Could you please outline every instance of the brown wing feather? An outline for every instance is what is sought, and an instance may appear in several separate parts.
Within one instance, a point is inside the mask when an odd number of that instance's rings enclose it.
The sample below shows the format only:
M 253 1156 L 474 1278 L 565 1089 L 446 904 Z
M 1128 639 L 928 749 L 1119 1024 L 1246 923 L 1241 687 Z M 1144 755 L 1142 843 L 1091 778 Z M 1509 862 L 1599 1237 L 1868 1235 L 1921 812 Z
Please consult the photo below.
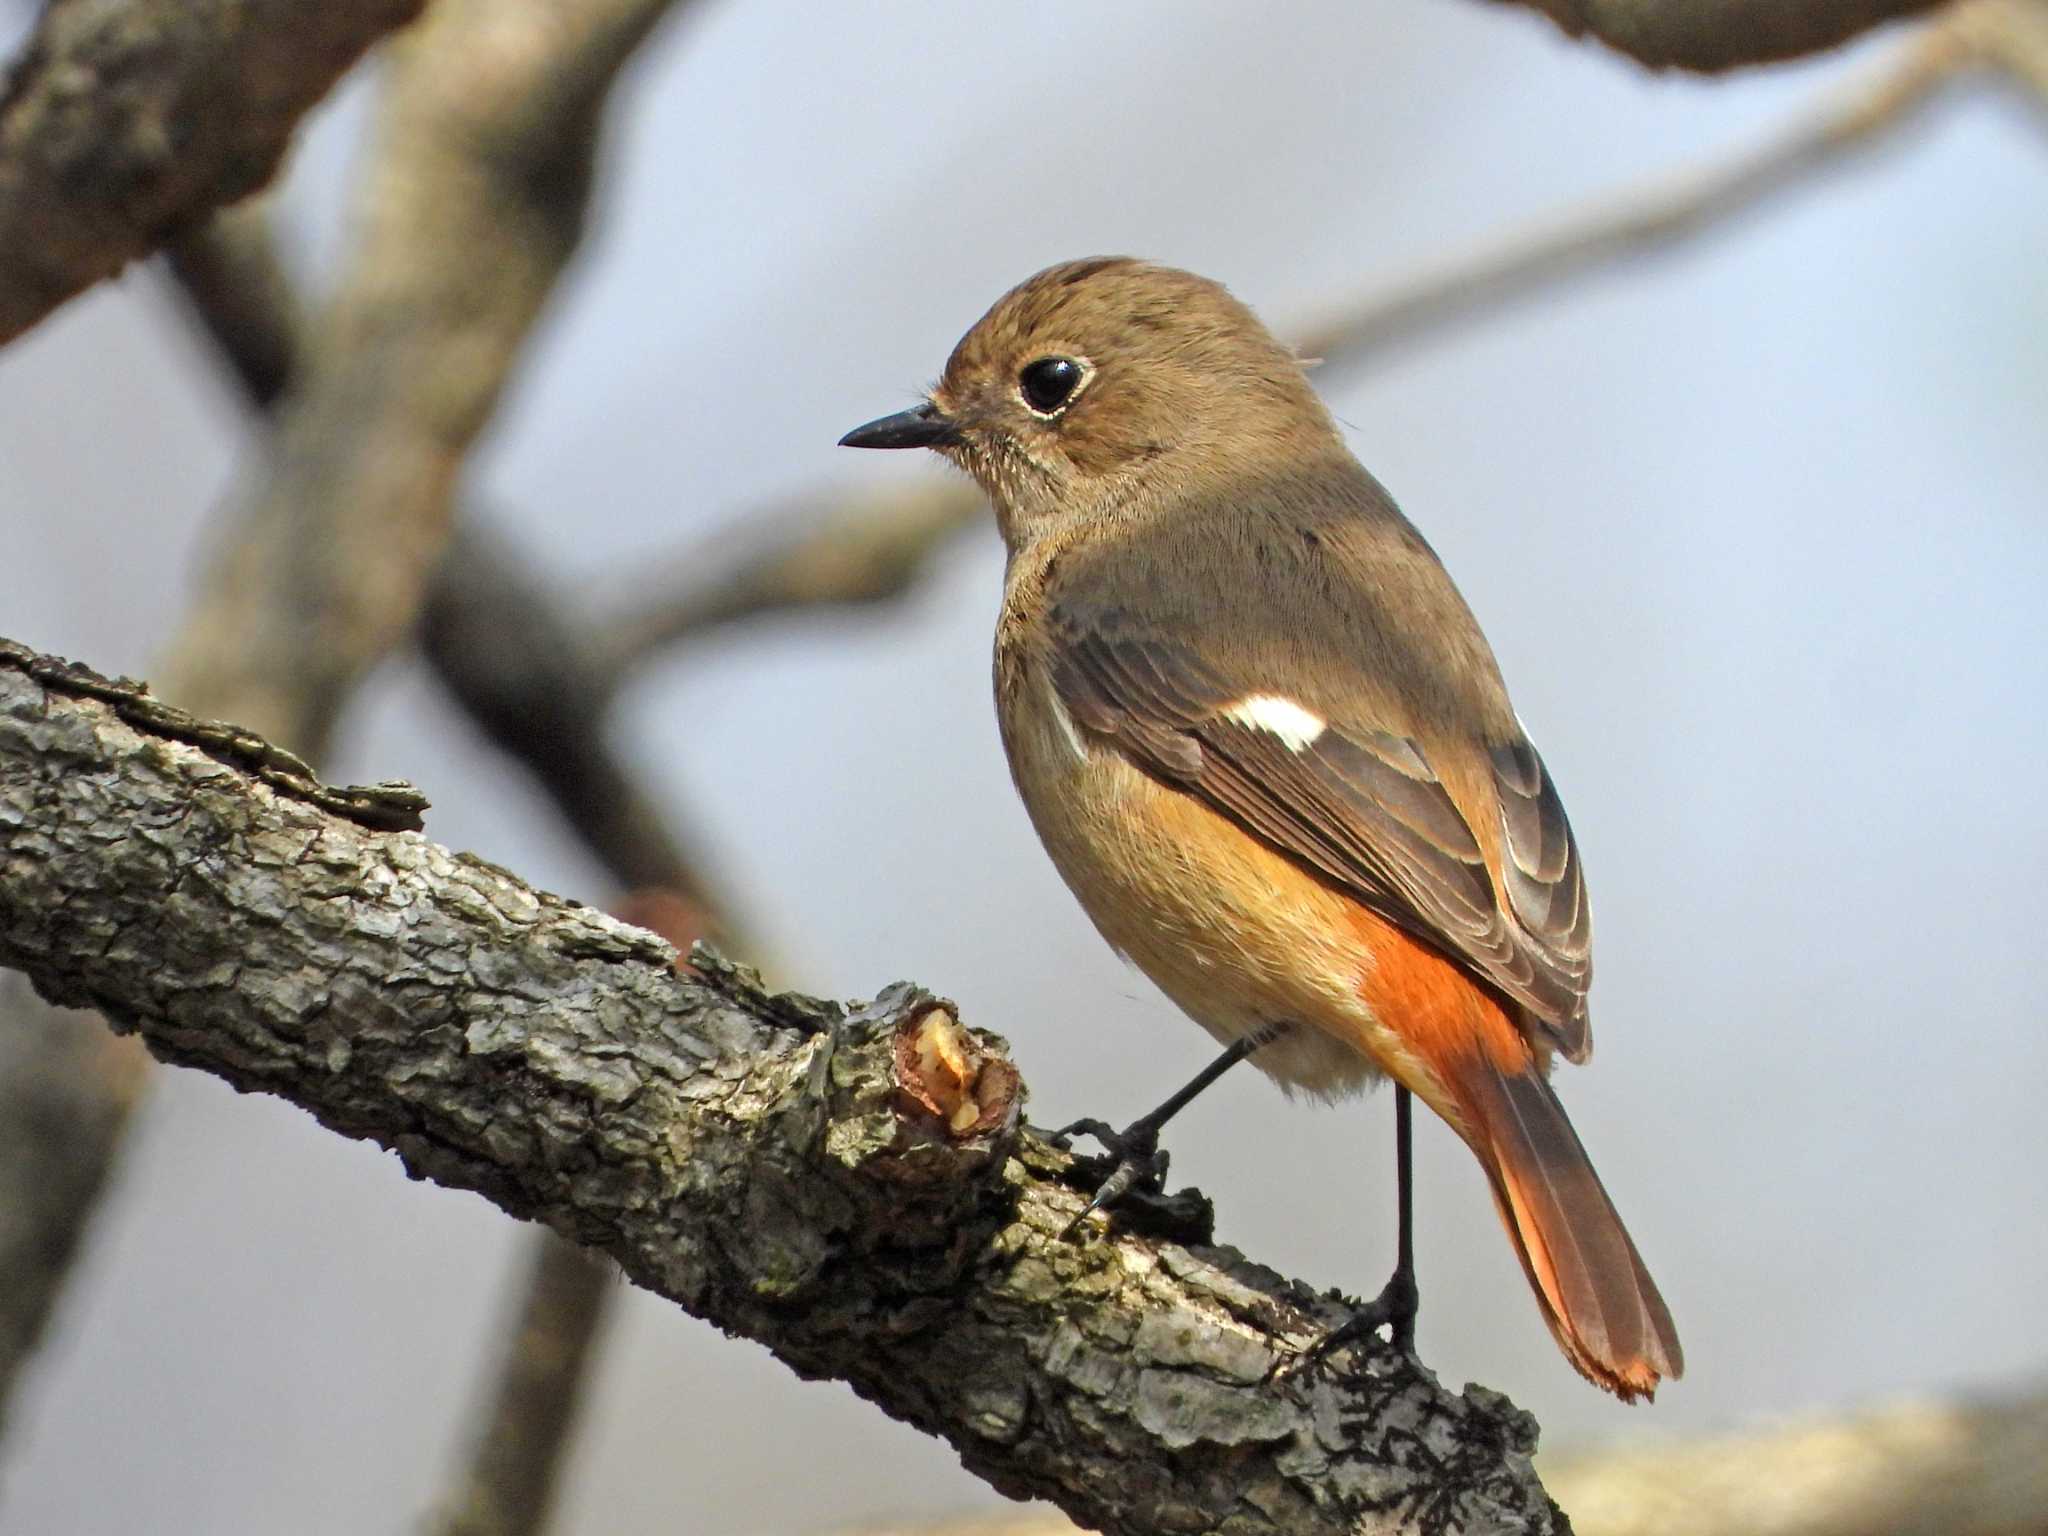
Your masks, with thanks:
M 1491 754 L 1502 829 L 1502 886 L 1509 907 L 1527 937 L 1561 979 L 1569 981 L 1582 998 L 1590 982 L 1591 919 L 1578 850 L 1555 786 L 1535 749 L 1524 740 L 1494 748 Z M 1582 1038 L 1574 1060 L 1583 1056 L 1586 1047 Z
M 1195 795 L 1385 917 L 1453 956 L 1516 1004 L 1570 1060 L 1584 1059 L 1588 1046 L 1589 920 L 1577 855 L 1557 795 L 1533 748 L 1520 741 L 1493 753 L 1501 810 L 1503 908 L 1479 841 L 1414 740 L 1333 722 L 1297 750 L 1273 733 L 1231 718 L 1226 711 L 1261 688 L 1221 677 L 1188 648 L 1144 629 L 1121 610 L 1082 615 L 1055 607 L 1052 677 L 1063 704 L 1077 725 L 1112 742 L 1151 776 Z

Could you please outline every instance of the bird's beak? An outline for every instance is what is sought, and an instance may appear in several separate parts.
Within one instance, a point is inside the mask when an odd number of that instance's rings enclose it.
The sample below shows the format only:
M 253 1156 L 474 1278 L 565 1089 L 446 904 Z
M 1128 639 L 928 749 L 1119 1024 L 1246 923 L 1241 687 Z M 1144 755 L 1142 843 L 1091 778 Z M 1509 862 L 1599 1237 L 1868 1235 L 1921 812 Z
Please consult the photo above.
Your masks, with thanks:
M 889 449 L 925 447 L 937 448 L 960 442 L 960 435 L 955 424 L 928 400 L 913 408 L 869 422 L 850 431 L 839 440 L 839 445 L 860 448 Z

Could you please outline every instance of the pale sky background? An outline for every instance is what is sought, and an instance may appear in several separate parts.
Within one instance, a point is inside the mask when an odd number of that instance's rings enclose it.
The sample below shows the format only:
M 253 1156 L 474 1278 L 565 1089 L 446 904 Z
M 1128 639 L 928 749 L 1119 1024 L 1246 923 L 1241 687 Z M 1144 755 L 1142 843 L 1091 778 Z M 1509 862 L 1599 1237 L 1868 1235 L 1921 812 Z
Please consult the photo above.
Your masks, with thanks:
M 1598 915 L 1597 1058 L 1560 1089 L 1678 1318 L 1691 1372 L 1645 1411 L 1583 1386 L 1553 1350 L 1468 1155 L 1433 1121 L 1420 1130 L 1421 1352 L 1447 1382 L 1486 1381 L 1537 1413 L 1550 1446 L 1705 1432 L 1912 1393 L 2037 1387 L 2047 1369 L 2048 956 L 2038 904 L 2048 840 L 2048 145 L 2021 102 L 1980 92 L 1947 105 L 1905 141 L 1734 230 L 1570 296 L 1321 382 L 1357 449 L 1432 539 L 1482 619 L 1578 828 Z M 1056 258 L 1130 251 L 1219 276 L 1276 324 L 1578 199 L 1757 140 L 1826 88 L 1878 66 L 1895 39 L 1728 83 L 1652 78 L 1513 9 L 1446 0 L 966 7 L 706 4 L 657 38 L 619 98 L 601 217 L 473 474 L 505 535 L 587 593 L 790 492 L 939 473 L 905 457 L 836 451 L 846 427 L 905 404 L 999 291 Z M 78 1281 L 0 1450 L 0 1536 L 404 1531 L 456 1462 L 522 1234 L 479 1199 L 408 1183 L 393 1157 L 197 1074 L 160 1074 Z M 723 640 L 646 674 L 617 722 L 621 745 L 710 844 L 793 980 L 849 996 L 914 976 L 1013 1041 L 1040 1121 L 1130 1117 L 1207 1059 L 1208 1041 L 1102 947 L 1036 847 L 1003 768 L 987 691 L 1000 552 L 992 529 L 957 546 L 938 578 L 886 616 L 800 623 Z M 248 438 L 237 402 L 144 269 L 0 354 L 0 634 L 143 674 L 184 612 L 202 529 Z M 726 1536 L 835 1529 L 998 1502 L 941 1447 L 647 1295 L 626 1293 L 565 1489 L 562 1532 Z M 1248 1071 L 1217 1087 L 1176 1126 L 1174 1172 L 1217 1198 L 1222 1238 L 1314 1283 L 1371 1292 L 1391 1262 L 1391 1114 L 1385 1096 L 1324 1111 L 1292 1106 Z M 432 796 L 428 832 L 579 897 L 610 894 L 543 805 L 404 660 L 378 674 L 349 721 L 340 777 L 411 777 Z M 367 93 L 356 88 L 310 134 L 285 203 L 296 257 L 329 270 Z

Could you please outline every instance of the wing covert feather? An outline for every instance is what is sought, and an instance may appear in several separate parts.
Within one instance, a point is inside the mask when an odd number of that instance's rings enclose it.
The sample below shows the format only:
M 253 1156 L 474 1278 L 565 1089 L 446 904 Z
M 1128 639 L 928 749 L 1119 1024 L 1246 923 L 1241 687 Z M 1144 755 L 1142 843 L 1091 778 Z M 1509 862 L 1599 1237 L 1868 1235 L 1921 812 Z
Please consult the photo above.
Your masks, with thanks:
M 1415 740 L 1301 712 L 1318 729 L 1287 735 L 1261 724 L 1245 703 L 1280 695 L 1221 675 L 1189 647 L 1150 631 L 1123 609 L 1084 613 L 1054 605 L 1052 681 L 1062 703 L 1078 726 L 1112 743 L 1152 777 L 1201 799 L 1369 907 L 1463 962 L 1510 1000 L 1571 1060 L 1584 1059 L 1590 1040 L 1584 999 L 1590 979 L 1590 923 L 1577 850 L 1554 787 L 1534 748 L 1521 740 L 1492 749 L 1491 766 L 1500 811 L 1498 888 L 1479 839 Z

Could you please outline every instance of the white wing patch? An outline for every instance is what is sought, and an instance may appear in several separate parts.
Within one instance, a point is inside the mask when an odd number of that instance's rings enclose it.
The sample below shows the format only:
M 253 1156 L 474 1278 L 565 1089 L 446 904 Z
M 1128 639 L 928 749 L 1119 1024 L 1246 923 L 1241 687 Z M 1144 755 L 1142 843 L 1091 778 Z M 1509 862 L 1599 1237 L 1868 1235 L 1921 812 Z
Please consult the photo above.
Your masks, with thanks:
M 1253 694 L 1237 701 L 1222 711 L 1224 717 L 1252 729 L 1262 730 L 1276 737 L 1292 752 L 1299 753 L 1311 745 L 1327 729 L 1327 721 L 1285 697 L 1269 694 Z
M 1047 686 L 1045 692 L 1051 715 L 1061 736 L 1076 760 L 1084 763 L 1089 760 L 1090 752 L 1075 723 L 1054 688 Z

